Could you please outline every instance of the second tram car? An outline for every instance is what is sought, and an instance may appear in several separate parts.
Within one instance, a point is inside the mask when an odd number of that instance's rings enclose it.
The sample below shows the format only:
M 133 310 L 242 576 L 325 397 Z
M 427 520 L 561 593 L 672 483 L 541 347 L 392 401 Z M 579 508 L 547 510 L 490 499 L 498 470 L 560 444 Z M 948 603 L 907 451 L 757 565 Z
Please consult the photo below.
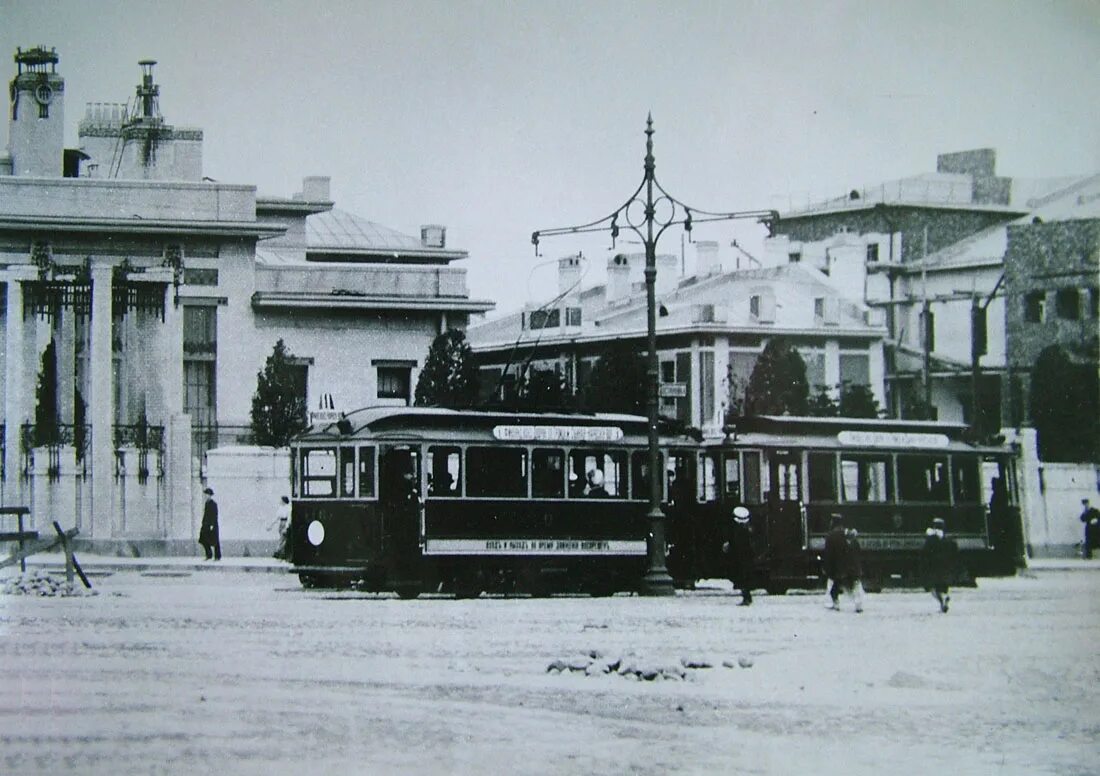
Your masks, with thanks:
M 821 583 L 820 556 L 832 514 L 842 516 L 846 527 L 856 529 L 861 544 L 866 586 L 871 590 L 886 584 L 913 584 L 918 578 L 919 552 L 932 517 L 941 517 L 960 546 L 964 576 L 1013 574 L 1023 549 L 1015 467 L 1016 451 L 1010 445 L 970 443 L 965 426 L 934 422 L 760 416 L 742 418 L 727 428 L 726 436 L 708 440 L 696 448 L 669 449 L 668 462 L 674 485 L 670 486 L 669 571 L 682 586 L 698 579 L 727 576 L 728 561 L 720 554 L 722 532 L 733 508 L 742 504 L 750 509 L 759 584 L 773 592 Z
M 405 598 L 436 590 L 470 598 L 484 591 L 545 593 L 582 592 L 603 595 L 636 588 L 646 570 L 648 486 L 647 421 L 634 415 L 534 414 L 377 406 L 350 413 L 338 422 L 313 426 L 292 443 L 293 504 L 291 526 L 291 561 L 304 585 L 356 585 L 365 590 L 394 591 Z

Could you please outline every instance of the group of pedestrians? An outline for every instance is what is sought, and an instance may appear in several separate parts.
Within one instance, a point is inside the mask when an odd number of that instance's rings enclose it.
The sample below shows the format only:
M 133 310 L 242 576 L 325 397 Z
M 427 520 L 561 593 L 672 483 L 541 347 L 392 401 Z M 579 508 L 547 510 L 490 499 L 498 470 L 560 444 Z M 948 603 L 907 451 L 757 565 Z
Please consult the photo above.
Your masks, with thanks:
M 832 514 L 821 558 L 830 610 L 839 611 L 841 595 L 851 600 L 855 613 L 862 613 L 864 606 L 863 569 L 858 530 L 845 526 L 842 514 Z M 926 532 L 920 556 L 920 572 L 923 585 L 935 597 L 942 613 L 948 613 L 950 604 L 950 586 L 957 579 L 959 572 L 958 542 L 947 534 L 945 520 L 935 516 Z M 728 559 L 731 581 L 741 596 L 740 606 L 752 605 L 752 591 L 755 581 L 755 559 L 752 547 L 752 531 L 749 511 L 743 506 L 736 507 L 721 549 Z

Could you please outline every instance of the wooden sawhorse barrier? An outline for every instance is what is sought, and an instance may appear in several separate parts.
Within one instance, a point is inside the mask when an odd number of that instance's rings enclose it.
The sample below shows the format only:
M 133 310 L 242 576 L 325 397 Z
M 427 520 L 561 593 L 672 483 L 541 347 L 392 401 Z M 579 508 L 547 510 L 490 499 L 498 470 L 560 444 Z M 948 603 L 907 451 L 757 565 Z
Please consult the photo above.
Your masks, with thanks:
M 22 573 L 26 571 L 26 558 L 39 553 L 49 551 L 61 546 L 65 555 L 66 563 L 66 579 L 71 585 L 74 580 L 74 574 L 78 576 L 85 587 L 89 589 L 92 587 L 75 556 L 72 547 L 72 539 L 80 532 L 75 528 L 64 531 L 56 520 L 52 522 L 57 536 L 40 538 L 38 531 L 24 530 L 24 518 L 31 511 L 24 506 L 0 507 L 0 516 L 13 515 L 17 517 L 18 530 L 14 532 L 0 532 L 0 541 L 18 541 L 20 550 L 0 562 L 0 569 L 19 562 Z

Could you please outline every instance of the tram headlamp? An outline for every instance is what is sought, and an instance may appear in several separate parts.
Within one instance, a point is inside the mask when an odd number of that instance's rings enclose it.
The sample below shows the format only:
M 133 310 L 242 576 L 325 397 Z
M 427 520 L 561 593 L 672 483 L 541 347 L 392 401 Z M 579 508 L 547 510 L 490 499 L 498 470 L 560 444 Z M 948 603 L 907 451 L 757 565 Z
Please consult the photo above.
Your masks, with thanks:
M 324 540 L 325 534 L 325 530 L 323 525 L 319 520 L 314 520 L 307 526 L 307 540 L 314 546 L 320 546 Z

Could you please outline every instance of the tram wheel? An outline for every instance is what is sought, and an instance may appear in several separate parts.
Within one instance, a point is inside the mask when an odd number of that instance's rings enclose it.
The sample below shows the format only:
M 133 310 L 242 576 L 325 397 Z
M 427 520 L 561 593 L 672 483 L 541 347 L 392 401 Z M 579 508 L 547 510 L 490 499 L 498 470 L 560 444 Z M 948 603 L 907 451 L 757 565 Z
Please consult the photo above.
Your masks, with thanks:
M 405 584 L 396 586 L 395 590 L 400 599 L 407 600 L 412 600 L 418 598 L 422 592 L 421 587 L 417 582 L 413 584 Z

